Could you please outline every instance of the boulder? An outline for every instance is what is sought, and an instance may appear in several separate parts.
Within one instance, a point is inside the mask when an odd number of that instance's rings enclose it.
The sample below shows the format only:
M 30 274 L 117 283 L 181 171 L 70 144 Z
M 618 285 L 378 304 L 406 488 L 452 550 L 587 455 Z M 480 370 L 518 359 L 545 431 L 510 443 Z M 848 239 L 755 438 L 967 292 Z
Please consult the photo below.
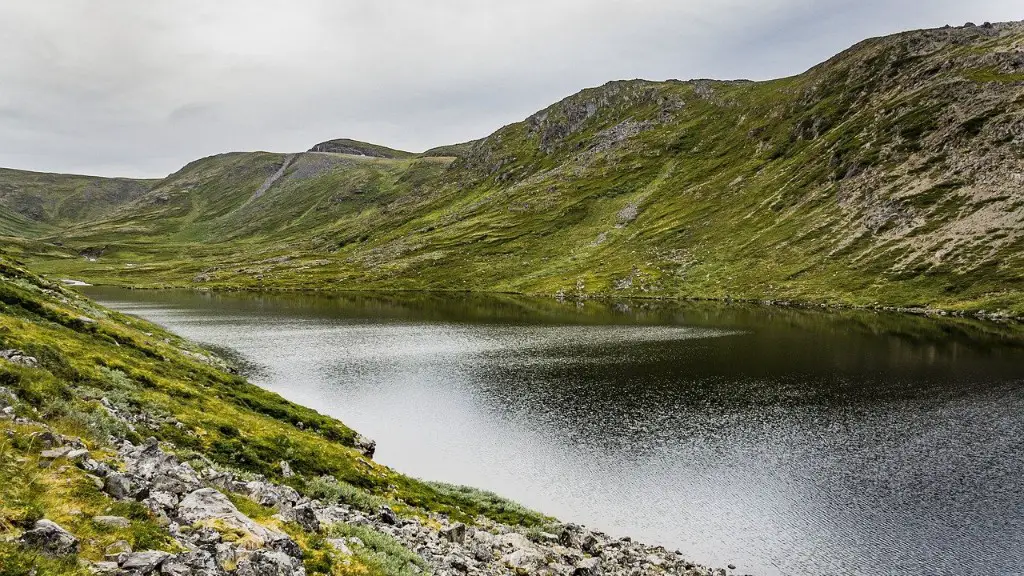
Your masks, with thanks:
M 122 500 L 131 498 L 132 492 L 132 485 L 127 476 L 119 472 L 111 472 L 106 477 L 104 487 L 104 491 L 116 499 Z
M 440 531 L 440 536 L 449 541 L 456 544 L 462 544 L 465 542 L 466 534 L 466 526 L 461 523 L 457 523 L 449 527 L 445 528 Z
M 117 516 L 96 516 L 92 519 L 95 523 L 106 527 L 119 528 L 128 528 L 131 524 L 130 520 L 126 518 Z
M 375 453 L 376 443 L 375 441 L 361 434 L 357 434 L 354 443 L 354 447 L 365 456 L 372 459 Z
M 219 576 L 223 574 L 213 554 L 201 549 L 185 553 L 177 554 L 166 559 L 161 566 L 160 573 L 165 576 Z
M 20 541 L 25 546 L 39 550 L 48 555 L 55 556 L 62 556 L 77 553 L 79 548 L 79 540 L 66 530 L 52 521 L 41 519 L 35 523 L 33 529 L 27 531 L 21 536 Z
M 282 473 L 282 477 L 286 478 L 290 478 L 295 475 L 287 461 L 281 461 L 279 465 Z
M 399 525 L 399 518 L 391 508 L 385 505 L 380 507 L 379 513 L 379 517 L 382 522 L 389 525 Z
M 289 555 L 300 556 L 301 552 L 296 544 L 285 534 L 262 526 L 243 514 L 220 492 L 211 488 L 201 488 L 185 496 L 178 505 L 175 514 L 186 523 L 191 524 L 213 521 L 222 526 L 232 528 L 250 537 L 253 543 L 258 546 L 266 546 L 284 552 Z
M 258 550 L 239 562 L 235 575 L 240 576 L 305 576 L 306 573 L 301 561 L 284 553 L 262 550 Z
M 586 558 L 576 563 L 575 568 L 573 572 L 573 576 L 598 576 L 600 573 L 600 559 L 592 557 L 590 558 Z
M 73 450 L 71 446 L 61 446 L 56 448 L 45 450 L 40 453 L 40 458 L 46 460 L 53 460 L 61 458 L 65 456 Z
M 171 556 L 168 552 L 150 550 L 148 551 L 136 552 L 129 554 L 125 560 L 120 564 L 120 568 L 124 571 L 134 574 L 143 575 L 151 574 L 157 571 L 163 562 Z
M 110 545 L 107 546 L 104 551 L 104 559 L 108 561 L 114 562 L 119 564 L 125 560 L 132 553 L 132 549 L 128 542 L 123 540 L 119 540 Z
M 502 562 L 511 568 L 529 573 L 533 573 L 537 571 L 546 564 L 546 560 L 545 556 L 537 551 L 528 549 L 519 549 L 502 557 Z
M 295 522 L 304 530 L 308 532 L 319 532 L 321 527 L 320 522 L 312 506 L 308 503 L 297 506 L 293 508 L 291 514 Z

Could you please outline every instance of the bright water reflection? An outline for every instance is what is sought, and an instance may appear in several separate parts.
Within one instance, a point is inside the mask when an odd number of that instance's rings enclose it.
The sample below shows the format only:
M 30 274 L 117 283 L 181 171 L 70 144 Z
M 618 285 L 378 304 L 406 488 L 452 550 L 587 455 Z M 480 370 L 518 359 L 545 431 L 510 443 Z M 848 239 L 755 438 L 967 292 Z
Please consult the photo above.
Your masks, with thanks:
M 1024 571 L 1024 352 L 1013 329 L 863 313 L 833 313 L 709 305 L 648 305 L 632 309 L 503 298 L 347 295 L 342 297 L 197 294 L 90 289 L 89 293 L 109 305 L 154 320 L 185 336 L 233 349 L 257 366 L 254 381 L 295 401 L 335 416 L 378 441 L 378 460 L 415 476 L 488 488 L 560 518 L 679 549 L 701 562 L 739 565 L 739 571 L 761 574 L 1000 574 Z

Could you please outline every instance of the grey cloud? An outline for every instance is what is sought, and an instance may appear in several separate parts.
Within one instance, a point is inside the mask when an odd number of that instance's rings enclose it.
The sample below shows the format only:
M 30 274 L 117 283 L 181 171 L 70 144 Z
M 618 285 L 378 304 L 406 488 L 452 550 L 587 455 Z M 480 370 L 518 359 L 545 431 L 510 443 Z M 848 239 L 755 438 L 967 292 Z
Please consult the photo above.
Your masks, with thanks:
M 94 0 L 35 0 L 0 6 L 0 165 L 19 168 L 139 176 L 161 176 L 197 157 L 230 150 L 301 150 L 325 138 L 350 137 L 413 150 L 480 137 L 583 88 L 621 78 L 769 78 L 797 73 L 864 38 L 916 27 L 1022 18 L 1018 0 L 858 0 L 521 0 L 517 3 L 476 0 L 291 1 L 249 0 Z

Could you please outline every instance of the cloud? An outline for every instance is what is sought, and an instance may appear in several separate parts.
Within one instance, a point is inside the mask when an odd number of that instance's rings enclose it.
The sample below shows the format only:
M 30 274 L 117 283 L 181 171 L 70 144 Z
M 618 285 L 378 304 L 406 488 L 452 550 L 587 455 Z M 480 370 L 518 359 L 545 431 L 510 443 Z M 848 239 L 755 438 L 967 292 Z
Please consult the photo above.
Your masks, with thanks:
M 198 157 L 230 150 L 302 150 L 325 138 L 350 137 L 413 150 L 480 137 L 583 88 L 619 78 L 770 78 L 797 73 L 864 38 L 911 28 L 1021 18 L 1018 1 L 980 0 L 967 4 L 957 0 L 724 0 L 712 3 L 696 0 L 530 0 L 502 2 L 480 0 L 282 1 L 254 0 L 95 0 L 87 3 L 68 0 L 37 0 L 0 4 L 0 165 L 27 169 L 159 177 Z

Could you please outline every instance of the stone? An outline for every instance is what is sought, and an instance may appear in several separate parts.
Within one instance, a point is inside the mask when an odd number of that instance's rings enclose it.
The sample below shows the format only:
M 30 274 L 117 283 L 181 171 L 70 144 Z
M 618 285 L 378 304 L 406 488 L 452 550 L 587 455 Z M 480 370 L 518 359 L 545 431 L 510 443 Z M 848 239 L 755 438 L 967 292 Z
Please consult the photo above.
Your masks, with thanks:
M 519 549 L 502 557 L 502 562 L 514 569 L 532 573 L 538 570 L 545 565 L 546 559 L 543 555 L 536 551 L 527 549 Z
M 728 564 L 727 567 L 730 570 L 734 570 L 736 569 L 736 565 L 732 564 Z
M 347 543 L 345 539 L 338 538 L 336 539 L 328 539 L 327 542 L 334 550 L 344 555 L 352 555 L 352 552 Z
M 119 573 L 119 567 L 117 562 L 109 561 L 103 561 L 99 562 L 94 562 L 89 565 L 90 572 L 97 575 L 113 575 Z
M 375 453 L 376 443 L 375 441 L 361 434 L 357 434 L 354 443 L 354 447 L 365 456 L 372 459 Z
M 390 507 L 385 505 L 380 508 L 379 512 L 379 516 L 380 520 L 386 524 L 391 525 L 399 525 L 399 518 L 395 513 Z
M 240 576 L 305 576 L 306 572 L 301 562 L 297 559 L 281 552 L 275 552 L 263 550 L 257 550 L 239 562 L 235 575 Z
M 600 568 L 600 559 L 592 557 L 590 558 L 585 558 L 577 563 L 573 572 L 573 576 L 597 576 L 601 573 Z
M 161 566 L 160 573 L 165 576 L 218 576 L 222 573 L 213 554 L 205 550 L 196 550 L 190 552 L 177 554 L 165 560 Z
M 128 528 L 131 524 L 130 520 L 126 518 L 117 516 L 96 516 L 92 519 L 95 523 L 103 526 L 117 528 Z
M 49 460 L 53 460 L 61 458 L 65 456 L 73 450 L 71 446 L 62 446 L 56 448 L 45 450 L 40 453 L 40 458 Z
M 457 554 L 452 553 L 445 557 L 444 563 L 457 571 L 465 573 L 469 571 L 470 567 L 469 561 L 465 558 Z
M 132 492 L 132 485 L 128 477 L 121 473 L 117 472 L 112 472 L 105 478 L 104 491 L 113 497 L 119 500 L 123 500 L 131 498 Z
M 18 364 L 29 367 L 36 367 L 38 364 L 38 360 L 34 357 L 28 356 L 23 351 L 15 349 L 9 349 L 0 351 L 0 358 L 16 364 Z
M 130 553 L 120 566 L 123 571 L 141 575 L 150 574 L 158 570 L 164 561 L 172 555 L 162 551 L 151 550 L 147 551 Z
M 282 460 L 279 465 L 282 473 L 282 477 L 287 478 L 291 478 L 295 475 L 290 466 L 288 462 Z
M 581 542 L 579 534 L 579 529 L 573 525 L 566 525 L 558 535 L 558 543 L 567 548 L 577 549 L 581 548 Z
M 65 529 L 50 520 L 42 519 L 35 523 L 33 529 L 27 531 L 21 536 L 20 541 L 25 546 L 39 550 L 48 555 L 55 556 L 62 556 L 77 553 L 79 548 L 79 540 Z
M 119 564 L 125 560 L 133 551 L 129 543 L 123 540 L 119 540 L 107 546 L 104 551 L 104 556 L 105 560 L 115 562 Z
M 462 544 L 465 542 L 466 534 L 466 526 L 461 523 L 457 523 L 440 531 L 440 536 L 450 542 L 458 544 Z
M 68 460 L 76 463 L 84 461 L 88 459 L 90 454 L 88 450 L 83 448 L 80 448 L 69 451 L 65 456 Z
M 320 522 L 313 508 L 310 504 L 302 504 L 292 509 L 292 515 L 296 524 L 297 524 L 304 530 L 308 532 L 319 532 L 321 527 Z

